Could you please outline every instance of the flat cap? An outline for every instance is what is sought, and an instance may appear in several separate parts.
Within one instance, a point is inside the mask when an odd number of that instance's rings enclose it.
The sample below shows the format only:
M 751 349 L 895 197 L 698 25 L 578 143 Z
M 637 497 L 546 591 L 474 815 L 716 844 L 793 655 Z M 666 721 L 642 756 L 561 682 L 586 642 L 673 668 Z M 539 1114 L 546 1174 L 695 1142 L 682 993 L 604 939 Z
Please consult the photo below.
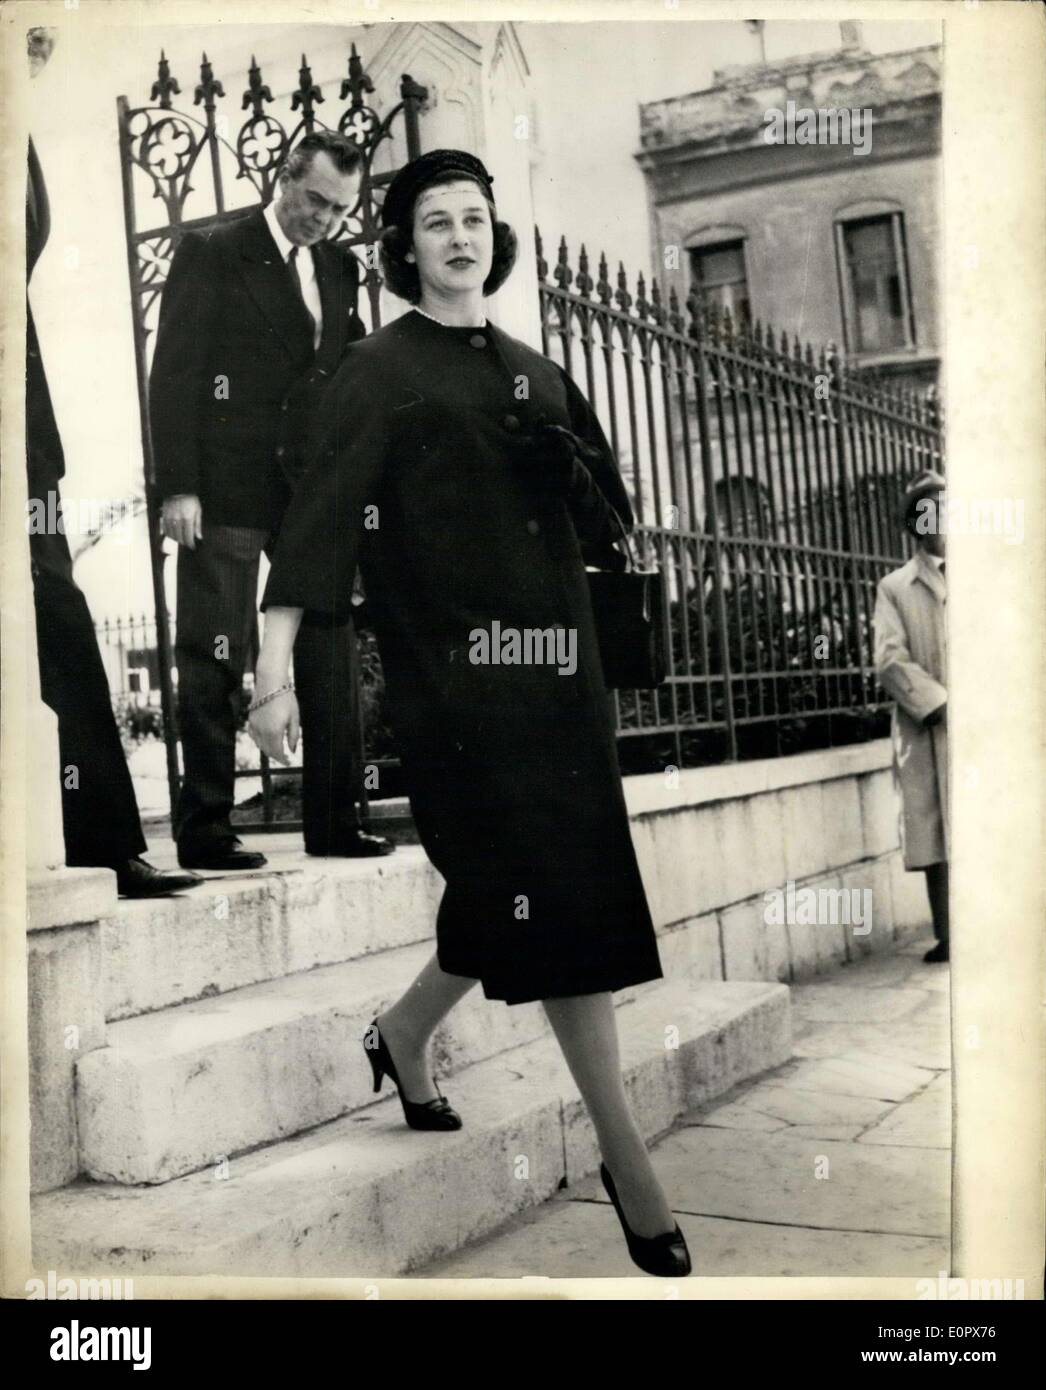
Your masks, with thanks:
M 906 525 L 917 503 L 925 498 L 946 490 L 946 482 L 942 474 L 932 470 L 927 470 L 916 476 L 905 490 L 899 510 L 899 517 L 902 525 Z
M 493 203 L 492 177 L 478 158 L 462 150 L 440 149 L 425 153 L 401 168 L 389 184 L 381 211 L 382 226 L 404 226 L 409 222 L 415 200 L 424 186 L 437 176 L 454 173 L 476 181 Z

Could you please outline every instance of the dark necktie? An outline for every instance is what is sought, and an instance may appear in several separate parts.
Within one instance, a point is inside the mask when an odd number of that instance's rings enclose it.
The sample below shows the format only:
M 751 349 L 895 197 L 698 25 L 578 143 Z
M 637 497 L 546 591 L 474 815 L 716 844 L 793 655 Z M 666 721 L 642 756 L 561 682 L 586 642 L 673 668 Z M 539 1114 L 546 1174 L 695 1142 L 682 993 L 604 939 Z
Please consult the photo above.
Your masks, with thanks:
M 287 267 L 298 298 L 309 319 L 313 334 L 315 330 L 315 321 L 305 301 L 300 275 L 297 264 L 297 255 L 299 250 L 298 246 L 293 246 L 287 256 Z

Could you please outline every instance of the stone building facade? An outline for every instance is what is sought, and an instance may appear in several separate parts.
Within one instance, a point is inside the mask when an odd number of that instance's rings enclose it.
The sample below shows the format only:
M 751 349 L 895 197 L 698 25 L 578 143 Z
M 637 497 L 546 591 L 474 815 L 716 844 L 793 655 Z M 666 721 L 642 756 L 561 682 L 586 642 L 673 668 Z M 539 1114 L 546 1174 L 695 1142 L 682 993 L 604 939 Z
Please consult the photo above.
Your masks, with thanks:
M 723 68 L 707 90 L 642 105 L 639 163 L 647 177 L 653 262 L 665 266 L 664 281 L 684 297 L 693 289 L 707 302 L 817 344 L 839 344 L 851 369 L 889 379 L 890 384 L 923 388 L 938 381 L 940 358 L 938 266 L 941 118 L 940 48 L 936 45 L 874 56 L 854 39 L 836 52 Z

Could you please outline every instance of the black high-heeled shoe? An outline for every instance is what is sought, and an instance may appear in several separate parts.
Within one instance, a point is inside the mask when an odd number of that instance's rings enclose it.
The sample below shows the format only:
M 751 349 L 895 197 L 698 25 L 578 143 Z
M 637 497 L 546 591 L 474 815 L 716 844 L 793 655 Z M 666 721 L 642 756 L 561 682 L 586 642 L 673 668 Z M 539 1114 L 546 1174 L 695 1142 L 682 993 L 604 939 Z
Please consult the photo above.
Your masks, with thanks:
M 373 1074 L 375 1093 L 380 1092 L 382 1077 L 387 1074 L 396 1087 L 407 1124 L 415 1130 L 440 1131 L 459 1130 L 462 1126 L 462 1119 L 451 1107 L 433 1078 L 434 1083 L 439 1094 L 438 1099 L 420 1103 L 411 1102 L 405 1097 L 391 1056 L 375 1019 L 369 1027 L 377 1038 L 377 1047 L 368 1046 L 364 1038 L 364 1046 Z
M 638 1236 L 629 1227 L 620 1204 L 612 1178 L 605 1165 L 601 1163 L 600 1172 L 604 1187 L 615 1209 L 625 1237 L 630 1256 L 635 1264 L 646 1273 L 662 1277 L 685 1277 L 691 1273 L 691 1261 L 684 1236 L 676 1223 L 674 1231 L 648 1238 Z

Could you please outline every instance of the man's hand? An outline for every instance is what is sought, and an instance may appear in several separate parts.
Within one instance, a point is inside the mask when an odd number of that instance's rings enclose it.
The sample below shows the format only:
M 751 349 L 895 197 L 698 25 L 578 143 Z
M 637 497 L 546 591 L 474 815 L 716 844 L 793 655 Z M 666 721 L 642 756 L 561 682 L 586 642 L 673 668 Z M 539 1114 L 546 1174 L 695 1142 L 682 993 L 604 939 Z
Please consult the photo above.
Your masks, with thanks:
M 203 539 L 202 524 L 202 507 L 198 496 L 182 494 L 169 497 L 164 500 L 162 509 L 161 526 L 163 534 L 179 544 L 194 550 L 196 541 Z

